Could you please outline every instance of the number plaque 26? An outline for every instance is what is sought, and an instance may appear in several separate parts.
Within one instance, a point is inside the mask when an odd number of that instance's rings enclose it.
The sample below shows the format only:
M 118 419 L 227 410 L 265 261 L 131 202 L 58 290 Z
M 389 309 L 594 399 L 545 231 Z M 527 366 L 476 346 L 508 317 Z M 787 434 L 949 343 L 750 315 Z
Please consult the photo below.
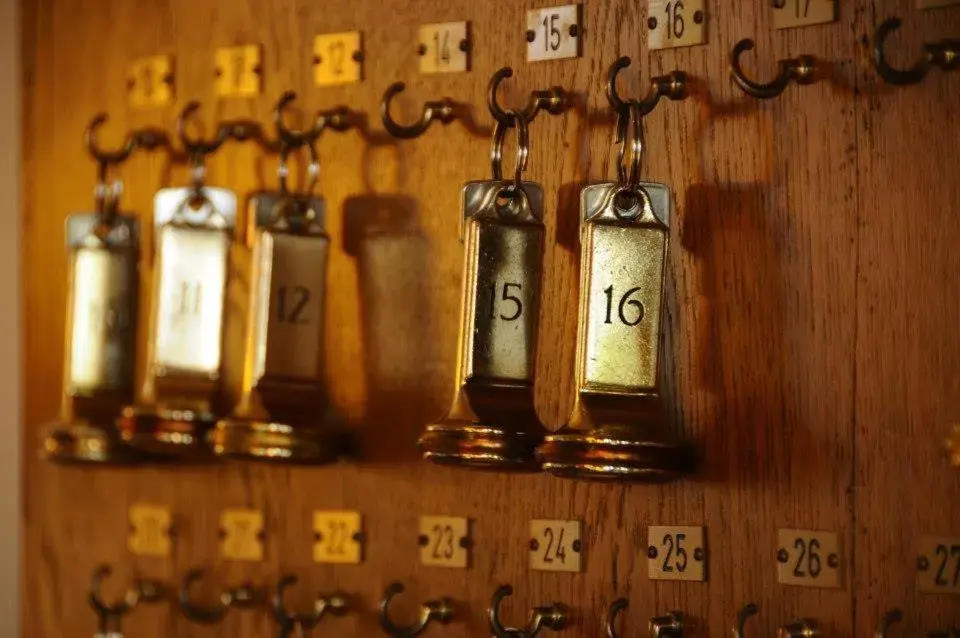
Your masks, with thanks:
M 781 584 L 817 587 L 837 588 L 841 586 L 841 555 L 838 535 L 832 532 L 789 529 L 780 529 L 778 533 L 778 549 L 777 554 L 778 572 L 778 580 Z

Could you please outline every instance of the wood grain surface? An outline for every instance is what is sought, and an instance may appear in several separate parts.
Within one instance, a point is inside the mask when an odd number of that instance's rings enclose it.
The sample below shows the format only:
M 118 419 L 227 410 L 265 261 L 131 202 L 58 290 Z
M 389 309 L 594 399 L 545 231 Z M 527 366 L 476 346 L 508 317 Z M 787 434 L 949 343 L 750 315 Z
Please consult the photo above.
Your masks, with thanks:
M 904 609 L 906 635 L 960 624 L 960 598 L 916 593 L 916 548 L 920 535 L 960 535 L 960 473 L 949 468 L 940 442 L 960 413 L 960 251 L 959 75 L 934 71 L 920 86 L 886 87 L 870 66 L 868 40 L 884 17 L 900 14 L 906 24 L 890 41 L 890 58 L 902 66 L 913 62 L 922 42 L 960 35 L 960 7 L 918 12 L 913 0 L 841 0 L 836 23 L 777 32 L 766 2 L 710 2 L 707 46 L 650 53 L 645 47 L 647 8 L 641 1 L 586 0 L 582 58 L 526 64 L 523 11 L 549 2 L 401 0 L 98 0 L 35 0 L 23 4 L 24 71 L 25 471 L 22 577 L 23 636 L 64 638 L 91 635 L 96 622 L 84 596 L 92 567 L 105 561 L 117 569 L 104 591 L 117 596 L 133 573 L 175 584 L 193 566 L 210 570 L 206 594 L 246 579 L 270 588 L 287 572 L 301 578 L 290 602 L 308 609 L 317 591 L 346 590 L 356 613 L 324 623 L 314 634 L 378 635 L 375 609 L 387 583 L 400 579 L 408 589 L 396 602 L 397 618 L 411 620 L 420 601 L 446 595 L 457 601 L 457 620 L 443 635 L 488 635 L 484 611 L 496 586 L 511 582 L 517 591 L 505 607 L 507 622 L 522 623 L 530 606 L 559 600 L 575 617 L 567 635 L 600 636 L 606 608 L 619 595 L 630 599 L 622 633 L 644 633 L 648 617 L 678 609 L 695 621 L 694 634 L 721 636 L 747 601 L 761 606 L 747 632 L 764 636 L 796 617 L 816 618 L 828 636 L 867 636 L 892 606 Z M 368 114 L 368 129 L 324 137 L 320 189 L 328 203 L 332 249 L 324 341 L 331 415 L 358 429 L 363 460 L 321 469 L 236 465 L 97 470 L 51 467 L 37 457 L 41 428 L 58 416 L 67 287 L 62 225 L 68 213 L 91 208 L 95 170 L 80 144 L 86 122 L 99 110 L 111 114 L 103 142 L 118 142 L 128 128 L 150 124 L 173 128 L 183 103 L 199 98 L 208 128 L 219 118 L 249 116 L 268 122 L 275 99 L 292 88 L 304 113 L 343 104 Z M 488 177 L 490 118 L 483 101 L 488 78 L 500 66 L 513 66 L 507 98 L 519 105 L 529 90 L 559 85 L 576 94 L 574 110 L 534 122 L 528 177 L 544 185 L 547 236 L 535 405 L 545 425 L 559 428 L 572 408 L 578 284 L 578 191 L 584 184 L 613 177 L 612 117 L 603 94 L 607 68 L 621 54 L 635 60 L 620 80 L 622 95 L 639 96 L 651 75 L 682 69 L 696 79 L 690 99 L 662 104 L 645 122 L 644 179 L 669 184 L 676 198 L 668 281 L 666 393 L 676 432 L 702 449 L 702 473 L 666 486 L 591 484 L 535 475 L 509 476 L 437 468 L 418 461 L 414 443 L 422 426 L 443 415 L 452 398 L 463 255 L 457 235 L 461 183 Z M 841 534 L 843 587 L 835 590 L 780 586 L 776 581 L 777 528 L 828 529 Z M 657 583 L 647 579 L 647 525 L 705 525 L 710 558 L 706 583 Z M 728 53 L 743 36 L 758 42 L 743 60 L 756 78 L 773 77 L 777 59 L 810 53 L 820 60 L 821 80 L 764 103 L 745 96 L 728 77 Z M 530 518 L 582 519 L 586 565 L 582 574 L 535 573 L 527 569 Z M 136 610 L 123 625 L 134 636 L 267 636 L 275 630 L 265 612 L 234 613 L 221 626 L 192 626 L 166 603 Z M 363 511 L 367 538 L 363 565 L 329 566 L 312 563 L 312 511 L 343 508 Z M 397 142 L 384 135 L 377 112 L 382 92 L 395 79 L 409 84 L 397 101 L 398 114 L 412 120 L 423 101 L 447 96 L 470 107 L 470 122 L 439 125 L 414 142 Z M 356 29 L 365 34 L 365 79 L 360 85 L 320 89 L 311 84 L 312 39 L 314 34 Z M 473 68 L 465 74 L 419 76 L 415 42 L 419 23 L 470 20 Z M 467 515 L 476 539 L 467 571 L 418 565 L 418 515 Z M 216 46 L 262 44 L 264 93 L 256 99 L 215 100 L 212 55 Z M 136 110 L 127 105 L 125 73 L 133 59 L 157 53 L 175 55 L 177 103 L 166 110 Z M 136 501 L 168 504 L 178 521 L 170 559 L 135 558 L 126 552 L 127 507 Z M 220 561 L 217 534 L 219 511 L 246 506 L 265 512 L 266 559 L 260 564 Z M 254 148 L 230 145 L 209 162 L 209 181 L 246 195 L 274 184 L 275 161 Z M 126 208 L 148 221 L 154 191 L 187 182 L 186 170 L 158 156 L 137 156 L 122 168 Z M 237 243 L 229 313 L 231 340 L 242 334 L 249 254 Z M 237 391 L 242 351 L 230 348 L 228 382 Z M 141 278 L 149 283 L 152 237 L 146 233 Z

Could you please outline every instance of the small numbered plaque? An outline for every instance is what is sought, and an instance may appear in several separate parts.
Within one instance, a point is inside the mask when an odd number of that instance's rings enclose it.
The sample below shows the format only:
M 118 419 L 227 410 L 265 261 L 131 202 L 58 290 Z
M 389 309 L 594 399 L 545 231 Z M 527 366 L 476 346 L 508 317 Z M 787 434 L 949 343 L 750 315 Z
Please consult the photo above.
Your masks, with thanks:
M 921 592 L 930 593 L 960 594 L 960 538 L 936 537 L 922 537 L 920 541 L 917 562 L 917 587 Z
M 458 568 L 468 568 L 471 542 L 469 534 L 469 522 L 467 518 L 438 516 L 422 516 L 419 523 L 420 529 L 419 541 L 421 562 L 422 565 Z
M 837 0 L 773 0 L 774 25 L 776 29 L 781 29 L 827 23 L 835 21 L 837 13 Z
M 131 66 L 128 77 L 129 101 L 132 106 L 140 108 L 161 107 L 172 104 L 174 95 L 174 76 L 173 57 L 169 55 L 156 55 L 136 60 Z
M 231 509 L 222 511 L 220 519 L 221 549 L 223 558 L 232 560 L 247 561 L 262 561 L 264 553 L 263 546 L 263 516 L 260 511 L 243 509 Z
M 362 78 L 362 64 L 363 56 L 361 32 L 356 31 L 319 35 L 314 38 L 314 81 L 317 86 L 328 86 L 349 84 L 359 82 Z
M 261 47 L 257 45 L 218 48 L 215 52 L 215 92 L 220 97 L 250 97 L 258 95 L 261 90 L 262 64 L 262 54 Z
M 956 5 L 960 5 L 960 0 L 917 0 L 917 8 L 922 9 L 929 9 L 938 8 Z
M 526 24 L 527 62 L 578 57 L 581 50 L 582 30 L 580 5 L 574 4 L 527 11 L 527 26 Z
M 777 572 L 778 582 L 782 584 L 812 587 L 837 588 L 841 587 L 841 557 L 838 534 L 832 532 L 789 529 L 778 530 Z
M 530 568 L 534 570 L 568 572 L 581 572 L 582 564 L 581 521 L 576 520 L 547 520 L 539 519 L 531 521 L 530 528 L 531 537 L 529 542 L 530 560 Z
M 649 32 L 648 39 L 648 46 L 651 50 L 706 44 L 706 25 L 707 17 L 706 0 L 649 0 L 647 28 Z
M 315 538 L 313 550 L 314 561 L 318 563 L 353 564 L 360 564 L 362 560 L 362 518 L 360 512 L 352 511 L 315 511 L 313 515 L 313 527 Z
M 469 69 L 470 51 L 469 27 L 467 22 L 447 22 L 420 26 L 419 37 L 420 73 L 427 74 L 454 72 L 464 72 Z
M 128 548 L 134 555 L 164 557 L 171 553 L 171 545 L 170 532 L 172 521 L 170 509 L 164 506 L 149 504 L 135 504 L 130 506 L 128 513 L 131 530 L 128 539 Z
M 650 526 L 648 530 L 648 577 L 653 580 L 705 581 L 706 572 L 706 549 L 704 543 L 704 528 L 693 526 Z

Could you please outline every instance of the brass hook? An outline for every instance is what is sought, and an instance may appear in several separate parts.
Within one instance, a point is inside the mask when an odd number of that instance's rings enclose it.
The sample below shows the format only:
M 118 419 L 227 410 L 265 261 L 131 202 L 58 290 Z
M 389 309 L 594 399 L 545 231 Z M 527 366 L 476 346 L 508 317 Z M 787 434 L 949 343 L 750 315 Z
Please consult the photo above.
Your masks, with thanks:
M 901 86 L 915 84 L 923 80 L 933 67 L 937 67 L 946 72 L 960 68 L 960 40 L 947 39 L 937 42 L 923 44 L 923 56 L 912 68 L 905 70 L 894 69 L 887 62 L 884 49 L 886 41 L 891 32 L 899 29 L 903 23 L 896 17 L 891 17 L 884 21 L 878 28 L 874 37 L 873 64 L 878 74 L 888 83 Z
M 434 120 L 447 124 L 456 119 L 455 104 L 448 98 L 438 101 L 429 101 L 424 104 L 422 115 L 419 121 L 411 125 L 403 125 L 396 122 L 390 114 L 390 105 L 395 95 L 405 90 L 406 86 L 404 82 L 396 82 L 388 87 L 383 96 L 380 107 L 381 116 L 384 126 L 392 136 L 402 139 L 413 139 L 423 134 Z
M 177 128 L 180 141 L 184 148 L 195 164 L 199 163 L 202 157 L 216 152 L 226 141 L 232 139 L 238 142 L 254 141 L 265 149 L 273 151 L 278 150 L 277 145 L 266 139 L 261 125 L 256 121 L 247 119 L 229 120 L 221 122 L 218 126 L 216 134 L 210 140 L 193 139 L 187 134 L 188 120 L 195 116 L 200 107 L 200 102 L 192 101 L 185 106 L 178 119 Z
M 684 618 L 681 612 L 674 611 L 666 615 L 651 618 L 648 625 L 651 638 L 682 638 L 684 627 Z M 622 611 L 628 607 L 628 601 L 623 597 L 613 602 L 609 609 L 605 624 L 606 635 L 610 638 L 618 638 L 615 627 L 616 618 Z
M 738 612 L 733 634 L 735 638 L 744 638 L 745 636 L 744 627 L 747 620 L 758 613 L 758 606 L 754 603 L 748 603 Z
M 781 627 L 778 632 L 779 638 L 815 638 L 821 634 L 818 623 L 815 620 L 807 619 L 797 621 L 791 622 Z
M 97 132 L 108 119 L 107 113 L 100 113 L 92 118 L 85 131 L 84 142 L 86 150 L 102 167 L 120 164 L 128 158 L 135 148 L 135 138 L 129 134 L 120 148 L 113 150 L 105 150 L 100 147 L 97 140 Z
M 562 87 L 555 86 L 548 90 L 533 90 L 525 107 L 521 110 L 503 109 L 499 104 L 497 96 L 500 83 L 505 79 L 513 76 L 513 70 L 509 67 L 503 67 L 493 74 L 488 86 L 487 99 L 488 107 L 494 118 L 504 126 L 512 126 L 514 114 L 525 119 L 528 123 L 533 121 L 536 116 L 541 110 L 545 110 L 554 115 L 560 114 L 567 108 L 569 99 Z
M 181 611 L 185 617 L 194 622 L 202 624 L 212 624 L 221 622 L 232 608 L 249 609 L 257 605 L 260 600 L 260 594 L 248 583 L 229 589 L 224 590 L 220 595 L 219 604 L 213 607 L 202 607 L 191 602 L 190 592 L 194 584 L 203 578 L 203 569 L 194 569 L 187 573 L 182 581 L 179 596 L 179 604 Z
M 123 598 L 112 604 L 108 604 L 103 601 L 101 594 L 102 581 L 111 575 L 112 569 L 106 565 L 102 565 L 95 568 L 92 574 L 88 597 L 89 603 L 99 618 L 101 631 L 106 631 L 111 622 L 118 623 L 123 616 L 129 613 L 142 602 L 150 603 L 157 602 L 161 597 L 161 585 L 155 581 L 149 580 L 135 580 L 133 585 L 128 589 Z
M 488 614 L 490 628 L 496 638 L 533 638 L 545 627 L 555 631 L 563 629 L 566 625 L 567 614 L 565 609 L 560 603 L 555 603 L 549 606 L 541 606 L 533 608 L 526 629 L 510 628 L 505 628 L 500 621 L 500 606 L 503 599 L 513 594 L 513 589 L 509 584 L 500 587 L 494 592 Z
M 350 112 L 346 107 L 337 107 L 331 110 L 319 111 L 316 116 L 312 127 L 304 131 L 289 129 L 284 122 L 284 114 L 292 102 L 296 100 L 297 94 L 293 91 L 287 91 L 280 98 L 274 109 L 274 122 L 278 140 L 276 144 L 281 150 L 292 150 L 312 143 L 317 140 L 321 133 L 328 128 L 338 131 L 344 131 L 351 127 Z
M 776 97 L 784 91 L 792 80 L 799 85 L 811 84 L 815 79 L 815 60 L 812 56 L 802 55 L 794 59 L 783 59 L 778 62 L 780 71 L 778 77 L 769 83 L 763 84 L 755 82 L 745 77 L 740 62 L 740 57 L 743 52 L 752 50 L 754 46 L 754 40 L 747 38 L 738 42 L 731 53 L 730 60 L 731 75 L 736 84 L 747 94 L 759 99 L 768 99 Z
M 891 626 L 902 621 L 902 612 L 898 609 L 892 609 L 885 614 L 881 619 L 874 638 L 887 638 Z
M 404 585 L 398 582 L 394 582 L 388 586 L 384 593 L 380 604 L 379 619 L 380 625 L 386 634 L 395 638 L 413 638 L 423 633 L 431 622 L 436 621 L 446 626 L 453 618 L 452 601 L 445 597 L 438 600 L 431 600 L 422 604 L 419 618 L 417 622 L 405 627 L 398 627 L 389 618 L 388 606 L 393 597 L 404 591 Z
M 687 73 L 676 70 L 667 75 L 652 77 L 646 97 L 639 101 L 623 100 L 619 95 L 616 88 L 616 81 L 620 72 L 631 64 L 631 58 L 624 56 L 617 59 L 611 66 L 609 71 L 606 92 L 609 104 L 613 110 L 623 117 L 627 117 L 631 102 L 635 102 L 640 107 L 640 115 L 645 116 L 652 112 L 663 96 L 673 100 L 681 100 L 687 98 Z
M 280 637 L 291 635 L 298 628 L 302 630 L 312 630 L 328 613 L 337 616 L 342 616 L 348 611 L 345 593 L 338 592 L 325 596 L 320 596 L 315 600 L 313 610 L 307 613 L 297 613 L 286 610 L 283 601 L 284 591 L 298 582 L 298 578 L 294 575 L 287 575 L 281 579 L 277 586 L 276 593 L 273 599 L 274 618 L 279 628 Z

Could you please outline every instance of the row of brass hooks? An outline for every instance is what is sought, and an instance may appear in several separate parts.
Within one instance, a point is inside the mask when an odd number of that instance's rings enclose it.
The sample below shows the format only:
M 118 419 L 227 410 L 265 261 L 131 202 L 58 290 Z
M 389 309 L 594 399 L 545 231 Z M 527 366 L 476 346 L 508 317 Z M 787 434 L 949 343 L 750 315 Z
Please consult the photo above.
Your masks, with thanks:
M 187 573 L 182 580 L 178 600 L 180 610 L 187 619 L 198 624 L 209 625 L 222 622 L 232 609 L 250 610 L 262 607 L 268 601 L 265 591 L 248 582 L 238 586 L 224 589 L 216 605 L 202 606 L 192 601 L 192 592 L 203 577 L 203 570 L 195 569 Z M 299 582 L 295 575 L 286 575 L 279 581 L 270 604 L 280 637 L 308 634 L 327 616 L 343 616 L 349 611 L 348 596 L 341 591 L 317 596 L 311 609 L 305 612 L 290 611 L 284 603 L 285 592 Z M 109 566 L 99 566 L 93 571 L 88 599 L 97 616 L 99 631 L 105 635 L 120 635 L 120 621 L 142 603 L 156 603 L 163 599 L 163 586 L 157 581 L 136 579 L 120 600 L 113 603 L 105 603 L 100 592 L 103 580 L 111 575 Z M 533 638 L 546 629 L 558 631 L 567 627 L 569 610 L 560 603 L 532 607 L 525 627 L 507 627 L 501 617 L 501 603 L 515 591 L 509 584 L 495 589 L 487 614 L 490 629 L 495 638 Z M 398 625 L 391 618 L 389 608 L 395 597 L 405 591 L 402 583 L 392 582 L 385 590 L 380 601 L 378 618 L 381 629 L 391 638 L 414 638 L 421 635 L 434 623 L 446 625 L 454 620 L 454 604 L 448 597 L 422 602 L 418 619 L 409 625 Z M 686 622 L 683 612 L 674 611 L 667 614 L 651 618 L 648 624 L 649 638 L 682 638 Z M 790 622 L 781 627 L 779 634 L 785 638 L 817 638 L 821 633 L 818 623 L 810 618 Z M 605 635 L 609 638 L 618 638 L 617 619 L 628 606 L 626 598 L 620 598 L 611 603 L 604 621 Z M 745 626 L 748 620 L 759 613 L 758 605 L 749 602 L 737 614 L 733 630 L 733 638 L 746 638 Z M 874 638 L 888 638 L 890 629 L 904 618 L 900 609 L 892 609 L 881 617 Z M 929 632 L 928 638 L 960 638 L 960 628 Z
M 353 125 L 352 113 L 345 107 L 319 111 L 316 115 L 312 126 L 304 131 L 290 129 L 285 123 L 286 115 L 296 98 L 296 93 L 290 91 L 283 94 L 274 108 L 274 123 L 277 139 L 269 139 L 260 123 L 250 119 L 225 120 L 219 123 L 213 136 L 206 138 L 191 135 L 189 131 L 201 106 L 199 102 L 193 100 L 185 106 L 177 119 L 177 134 L 183 149 L 182 154 L 177 154 L 166 131 L 151 127 L 135 130 L 129 133 L 121 146 L 114 149 L 104 149 L 98 142 L 98 132 L 108 120 L 107 115 L 102 113 L 95 116 L 88 125 L 85 134 L 85 146 L 88 153 L 103 169 L 124 163 L 136 150 L 153 150 L 163 147 L 179 158 L 185 156 L 191 159 L 215 153 L 226 141 L 254 142 L 271 152 L 290 151 L 314 143 L 325 130 L 345 131 Z
M 541 111 L 545 110 L 552 114 L 562 113 L 569 105 L 569 99 L 563 88 L 555 86 L 550 89 L 532 91 L 526 105 L 520 110 L 504 109 L 500 104 L 498 95 L 500 86 L 503 80 L 512 77 L 514 71 L 509 67 L 503 67 L 494 74 L 488 84 L 487 97 L 487 104 L 492 116 L 503 126 L 508 127 L 514 126 L 516 118 L 522 118 L 529 124 Z M 402 82 L 396 82 L 388 87 L 382 98 L 380 106 L 381 118 L 385 128 L 392 136 L 403 139 L 413 139 L 425 133 L 435 120 L 447 125 L 462 115 L 462 107 L 449 98 L 433 101 L 427 101 L 422 108 L 420 119 L 408 125 L 398 123 L 391 114 L 391 105 L 394 97 L 405 89 L 406 85 Z

